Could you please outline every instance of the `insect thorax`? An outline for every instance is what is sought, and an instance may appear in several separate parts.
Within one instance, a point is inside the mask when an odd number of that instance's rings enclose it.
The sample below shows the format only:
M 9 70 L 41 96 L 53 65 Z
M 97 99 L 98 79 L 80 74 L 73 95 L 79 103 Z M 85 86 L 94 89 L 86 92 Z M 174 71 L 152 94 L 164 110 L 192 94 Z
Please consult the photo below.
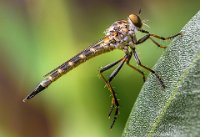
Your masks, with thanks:
M 133 43 L 131 37 L 131 35 L 133 39 L 136 36 L 134 36 L 136 31 L 137 31 L 136 27 L 132 24 L 128 23 L 130 22 L 125 20 L 120 20 L 115 22 L 107 29 L 105 33 L 107 37 L 108 36 L 112 41 L 112 39 L 116 42 L 114 46 L 116 47 L 114 48 L 124 49 L 125 46 L 132 45 Z

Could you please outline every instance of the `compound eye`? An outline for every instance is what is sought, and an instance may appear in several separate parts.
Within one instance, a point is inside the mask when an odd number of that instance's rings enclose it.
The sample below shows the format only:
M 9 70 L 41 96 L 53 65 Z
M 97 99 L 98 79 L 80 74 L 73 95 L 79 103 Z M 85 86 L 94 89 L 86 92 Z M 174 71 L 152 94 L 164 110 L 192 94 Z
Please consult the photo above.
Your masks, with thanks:
M 142 27 L 142 23 L 140 18 L 138 18 L 140 17 L 134 14 L 130 14 L 132 15 L 129 15 L 129 18 L 136 27 L 141 28 Z

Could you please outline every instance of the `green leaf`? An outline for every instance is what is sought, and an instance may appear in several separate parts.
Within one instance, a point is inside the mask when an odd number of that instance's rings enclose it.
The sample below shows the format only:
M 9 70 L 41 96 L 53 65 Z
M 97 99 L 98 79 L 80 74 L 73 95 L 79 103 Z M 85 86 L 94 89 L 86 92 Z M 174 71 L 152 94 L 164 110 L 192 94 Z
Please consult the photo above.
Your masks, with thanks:
M 161 77 L 166 85 L 166 89 L 163 89 L 154 75 L 150 74 L 140 93 L 132 110 L 123 133 L 123 137 L 170 137 L 174 136 L 181 137 L 200 137 L 200 10 L 186 25 L 182 30 L 184 36 L 175 38 L 172 42 L 170 47 L 166 51 L 155 66 L 154 69 Z

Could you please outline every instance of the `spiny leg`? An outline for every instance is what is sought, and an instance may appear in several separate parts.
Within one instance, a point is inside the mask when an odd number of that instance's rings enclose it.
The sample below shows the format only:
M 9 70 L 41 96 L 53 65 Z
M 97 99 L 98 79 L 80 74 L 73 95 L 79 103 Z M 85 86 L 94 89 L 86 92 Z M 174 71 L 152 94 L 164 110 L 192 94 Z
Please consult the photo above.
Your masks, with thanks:
M 145 77 L 144 72 L 139 69 L 135 67 L 129 63 L 132 56 L 132 52 L 128 53 L 130 54 L 129 57 L 126 62 L 128 66 L 135 70 L 141 74 L 144 82 L 145 82 Z
M 128 56 L 126 54 L 123 58 L 115 62 L 104 67 L 100 70 L 100 75 L 106 84 L 108 88 L 111 93 L 112 97 L 112 101 L 110 111 L 108 116 L 110 117 L 110 115 L 111 115 L 114 108 L 115 106 L 116 108 L 114 116 L 114 119 L 110 127 L 111 130 L 117 118 L 119 111 L 119 104 L 114 90 L 111 85 L 111 83 L 110 83 L 113 79 L 118 73 L 122 67 L 126 60 Z M 108 82 L 103 75 L 103 72 L 109 69 L 119 63 L 120 63 L 119 65 L 112 73 L 109 77 Z
M 114 90 L 111 85 L 105 78 L 101 72 L 100 75 L 102 79 L 103 79 L 106 84 L 106 85 L 108 89 L 111 93 L 112 97 L 112 101 L 108 116 L 110 119 L 110 116 L 113 110 L 115 105 L 118 106 L 119 106 L 119 104 Z
M 138 65 L 149 71 L 155 75 L 159 81 L 162 87 L 165 88 L 165 86 L 163 82 L 157 73 L 153 70 L 143 65 L 140 60 L 137 54 L 137 53 L 133 47 L 132 50 L 132 51 L 134 55 L 136 61 Z
M 116 98 L 116 96 L 112 87 L 110 83 L 109 84 L 103 75 L 103 72 L 113 67 L 119 63 L 119 62 L 123 60 L 123 58 L 119 59 L 119 60 L 107 65 L 100 69 L 99 73 L 100 72 L 101 79 L 102 78 L 106 84 L 107 87 L 111 93 L 112 97 L 112 98 Z M 112 103 L 109 113 L 109 117 L 110 117 L 111 113 L 112 112 L 114 107 L 113 103 Z
M 107 87 L 111 93 L 112 96 L 116 96 L 115 95 L 113 92 L 112 85 L 111 87 L 110 82 L 109 84 L 103 75 L 103 72 L 113 67 L 119 63 L 119 62 L 123 60 L 123 58 L 119 59 L 119 60 L 107 65 L 100 69 L 99 73 L 100 72 L 101 79 L 102 78 L 106 84 Z
M 111 114 L 114 107 L 115 105 L 116 107 L 115 114 L 114 115 L 114 119 L 112 123 L 110 128 L 112 129 L 113 126 L 117 118 L 119 111 L 119 104 L 117 99 L 115 95 L 115 98 L 112 99 L 112 105 L 113 103 L 112 107 L 113 106 L 109 114 L 109 118 Z M 125 62 L 128 56 L 126 55 L 122 61 L 121 61 L 119 65 L 112 73 L 109 77 L 108 83 L 110 83 L 113 79 L 118 73 L 121 69 Z M 114 91 L 112 88 L 113 92 L 114 92 Z

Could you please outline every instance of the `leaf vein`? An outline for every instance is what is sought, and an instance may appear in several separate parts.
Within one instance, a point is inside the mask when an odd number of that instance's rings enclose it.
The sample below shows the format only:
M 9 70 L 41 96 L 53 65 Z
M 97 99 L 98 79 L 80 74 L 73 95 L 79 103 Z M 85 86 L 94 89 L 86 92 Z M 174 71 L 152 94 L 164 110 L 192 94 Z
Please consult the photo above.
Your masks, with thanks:
M 166 102 L 164 106 L 158 116 L 157 116 L 152 124 L 150 124 L 151 129 L 148 133 L 147 131 L 147 137 L 153 137 L 154 134 L 157 127 L 161 121 L 161 120 L 169 107 L 176 95 L 177 95 L 179 87 L 183 82 L 189 73 L 191 68 L 195 67 L 195 62 L 197 62 L 200 58 L 200 54 L 197 54 L 194 58 L 192 62 L 188 67 L 189 68 L 186 68 L 180 77 L 180 81 L 179 79 L 174 89 L 173 91 L 172 89 L 172 93 L 168 100 Z

